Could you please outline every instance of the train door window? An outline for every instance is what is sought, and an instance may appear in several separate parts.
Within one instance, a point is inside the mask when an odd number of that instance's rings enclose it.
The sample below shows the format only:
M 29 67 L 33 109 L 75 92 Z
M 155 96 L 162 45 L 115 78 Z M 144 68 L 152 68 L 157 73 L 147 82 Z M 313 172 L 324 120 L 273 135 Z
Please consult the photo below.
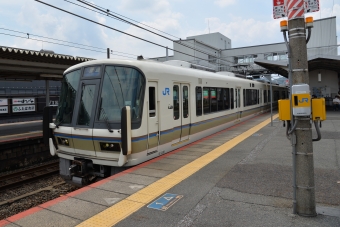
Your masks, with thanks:
M 243 105 L 245 108 L 246 104 L 246 89 L 243 89 Z M 248 90 L 248 89 L 247 88 L 247 90 Z
M 238 108 L 239 107 L 239 103 L 238 98 L 239 97 L 238 94 L 238 89 L 235 89 L 235 95 L 236 101 L 235 108 Z
M 204 114 L 210 113 L 210 104 L 209 89 L 208 87 L 204 87 L 203 90 L 203 108 Z
M 260 102 L 259 90 L 257 90 L 257 104 L 261 103 Z
M 264 103 L 267 103 L 267 90 L 265 90 L 263 91 L 264 95 Z
M 180 114 L 179 97 L 179 87 L 178 85 L 174 85 L 173 88 L 173 103 L 174 109 L 173 107 L 174 120 L 180 119 L 179 118 Z
M 196 114 L 197 116 L 201 116 L 202 114 L 202 88 L 200 87 L 196 87 Z
M 285 91 L 282 91 L 282 99 L 286 99 L 286 95 Z
M 268 102 L 271 102 L 271 93 L 269 89 L 268 92 Z
M 229 98 L 231 98 L 230 102 L 231 106 L 231 109 L 234 109 L 234 100 L 235 102 L 234 97 L 234 89 L 232 88 L 231 87 L 230 92 L 231 97 Z
M 225 88 L 223 89 L 224 93 L 223 91 L 224 99 L 224 109 L 228 109 L 226 110 L 230 109 L 230 102 L 231 104 L 230 99 L 230 93 L 229 88 Z
M 220 88 L 217 88 L 217 96 L 218 110 L 221 111 L 219 110 L 224 110 L 225 108 L 224 104 L 223 106 L 224 93 L 223 95 L 224 89 Z
M 155 117 L 156 115 L 156 100 L 155 87 L 149 87 L 149 117 Z
M 188 86 L 183 86 L 183 118 L 188 118 L 189 114 L 189 95 Z
M 217 95 L 216 88 L 210 88 L 210 96 L 211 102 L 210 100 L 211 104 L 211 112 L 216 112 L 217 110 Z

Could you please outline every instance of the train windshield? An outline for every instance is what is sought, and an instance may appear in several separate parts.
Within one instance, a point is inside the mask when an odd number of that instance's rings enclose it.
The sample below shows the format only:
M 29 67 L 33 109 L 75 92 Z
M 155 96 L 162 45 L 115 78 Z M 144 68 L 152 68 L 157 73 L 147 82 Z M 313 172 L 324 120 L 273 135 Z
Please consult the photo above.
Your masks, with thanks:
M 54 122 L 58 125 L 63 123 L 64 124 L 71 124 L 75 103 L 81 72 L 80 68 L 79 70 L 74 71 L 69 73 L 65 75 L 63 80 L 62 83 L 62 89 L 61 91 L 59 103 L 56 116 L 56 122 Z
M 101 94 L 99 102 L 99 114 L 97 115 L 99 121 L 121 121 L 121 109 L 125 106 L 131 106 L 131 121 L 140 120 L 142 113 L 143 98 L 145 86 L 145 78 L 140 72 L 135 69 L 126 67 L 112 66 L 106 66 L 103 77 L 103 82 Z

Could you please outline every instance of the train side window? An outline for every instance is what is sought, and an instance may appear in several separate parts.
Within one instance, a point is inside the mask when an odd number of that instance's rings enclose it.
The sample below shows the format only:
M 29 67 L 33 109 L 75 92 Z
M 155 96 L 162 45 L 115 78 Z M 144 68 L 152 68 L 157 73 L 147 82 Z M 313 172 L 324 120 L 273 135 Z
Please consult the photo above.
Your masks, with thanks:
M 208 87 L 204 87 L 203 90 L 203 108 L 204 114 L 206 114 L 210 113 L 210 104 L 209 89 Z
M 188 86 L 184 86 L 183 89 L 183 118 L 188 118 L 189 114 L 189 95 Z
M 217 110 L 217 99 L 216 88 L 210 88 L 210 98 L 211 108 L 211 112 L 216 112 Z
M 173 103 L 174 109 L 173 107 L 174 120 L 175 120 L 179 119 L 180 113 L 179 96 L 179 87 L 178 85 L 174 85 L 173 88 Z
M 269 89 L 268 92 L 268 102 L 271 102 L 271 93 Z
M 259 90 L 257 90 L 257 104 L 261 103 L 260 102 Z
M 231 106 L 231 109 L 234 109 L 234 100 L 235 102 L 234 97 L 234 89 L 232 88 L 231 87 L 230 92 L 231 98 L 230 96 L 231 100 L 230 102 Z
M 201 116 L 202 114 L 202 87 L 196 87 L 196 116 Z
M 230 93 L 229 88 L 222 89 L 224 90 L 223 96 L 224 94 L 224 109 L 229 110 L 230 108 L 230 102 L 231 104 L 230 99 Z
M 155 117 L 156 115 L 156 108 L 155 91 L 155 87 L 149 87 L 149 117 Z
M 280 97 L 278 96 L 280 96 L 279 91 L 274 91 L 274 96 L 273 94 L 274 98 L 273 102 L 274 100 L 274 102 L 278 101 Z
M 220 88 L 217 88 L 217 103 L 218 111 L 224 110 L 225 108 L 223 104 L 224 94 L 223 96 L 224 89 Z
M 267 97 L 267 90 L 265 90 L 263 91 L 264 95 L 264 103 L 267 103 L 268 102 Z

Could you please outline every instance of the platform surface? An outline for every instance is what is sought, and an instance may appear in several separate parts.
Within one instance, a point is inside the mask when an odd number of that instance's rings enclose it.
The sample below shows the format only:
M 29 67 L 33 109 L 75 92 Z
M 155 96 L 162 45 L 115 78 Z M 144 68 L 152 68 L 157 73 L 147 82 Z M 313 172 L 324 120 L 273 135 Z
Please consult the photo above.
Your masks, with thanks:
M 292 148 L 285 135 L 285 129 L 277 119 L 270 125 L 270 114 L 263 114 L 218 133 L 179 149 L 91 185 L 1 221 L 0 226 L 137 226 L 265 226 L 340 226 L 340 112 L 328 112 L 326 120 L 321 128 L 322 140 L 313 143 L 315 175 L 315 190 L 318 216 L 309 218 L 292 214 Z

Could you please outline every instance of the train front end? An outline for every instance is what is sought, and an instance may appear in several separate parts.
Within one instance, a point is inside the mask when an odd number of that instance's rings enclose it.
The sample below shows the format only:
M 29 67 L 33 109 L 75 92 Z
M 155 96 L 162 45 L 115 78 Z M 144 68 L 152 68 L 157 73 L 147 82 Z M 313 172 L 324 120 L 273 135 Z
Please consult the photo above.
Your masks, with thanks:
M 131 138 L 134 129 L 139 129 L 141 125 L 146 78 L 141 71 L 132 66 L 112 64 L 108 59 L 103 61 L 93 61 L 74 66 L 64 72 L 59 103 L 54 123 L 50 107 L 45 107 L 43 124 L 44 132 L 44 140 L 49 146 L 51 155 L 57 155 L 60 160 L 60 175 L 66 180 L 78 185 L 85 185 L 92 182 L 96 179 L 109 176 L 121 170 L 128 165 L 128 159 L 132 152 L 131 145 Z

